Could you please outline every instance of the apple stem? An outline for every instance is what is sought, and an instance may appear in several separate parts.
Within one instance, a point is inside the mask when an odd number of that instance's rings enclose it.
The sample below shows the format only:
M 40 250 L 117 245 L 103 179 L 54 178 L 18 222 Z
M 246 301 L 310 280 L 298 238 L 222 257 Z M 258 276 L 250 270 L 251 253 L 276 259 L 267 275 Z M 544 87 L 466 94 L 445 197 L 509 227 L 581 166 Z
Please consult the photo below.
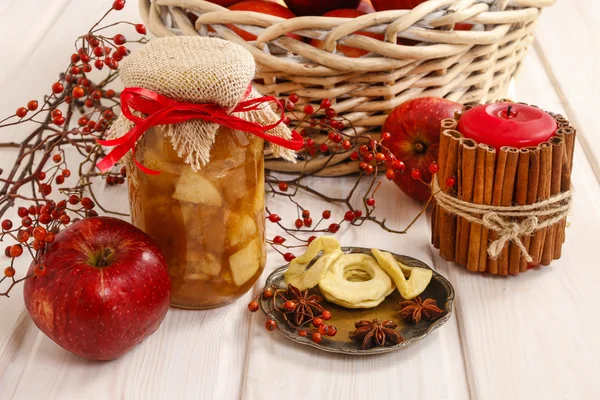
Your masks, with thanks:
M 416 145 L 415 143 L 415 148 L 417 152 L 422 153 L 423 153 L 425 149 L 423 144 L 421 143 L 417 143 Z
M 112 250 L 108 248 L 105 248 L 96 266 L 99 267 L 104 267 L 107 265 L 108 257 L 112 254 Z
M 511 115 L 511 111 L 513 106 L 511 105 L 508 106 L 507 114 L 507 118 L 509 118 L 510 120 Z

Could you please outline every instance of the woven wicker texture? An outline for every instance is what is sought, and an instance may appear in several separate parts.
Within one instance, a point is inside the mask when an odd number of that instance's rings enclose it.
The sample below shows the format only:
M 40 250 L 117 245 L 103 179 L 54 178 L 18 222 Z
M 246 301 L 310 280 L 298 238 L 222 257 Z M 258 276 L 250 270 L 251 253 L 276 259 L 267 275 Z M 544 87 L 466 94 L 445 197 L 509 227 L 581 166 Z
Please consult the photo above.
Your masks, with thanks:
M 258 68 L 254 86 L 264 94 L 284 97 L 295 91 L 302 99 L 297 105 L 297 116 L 302 117 L 302 106 L 307 102 L 318 105 L 323 98 L 331 98 L 337 113 L 352 122 L 358 133 L 373 131 L 378 133 L 390 110 L 411 98 L 429 96 L 442 97 L 463 103 L 485 103 L 505 96 L 511 78 L 516 74 L 529 46 L 534 40 L 534 28 L 543 8 L 553 5 L 556 0 L 428 0 L 412 10 L 381 11 L 355 18 L 299 17 L 287 20 L 278 17 L 246 11 L 231 11 L 205 0 L 140 0 L 140 13 L 152 32 L 158 36 L 183 35 L 216 35 L 243 46 L 253 54 Z M 359 58 L 351 58 L 336 50 L 338 43 L 371 52 Z M 320 171 L 321 176 L 341 175 L 355 171 L 355 166 L 330 165 L 329 171 Z M 266 166 L 271 169 L 298 172 L 303 166 L 267 161 Z M 288 32 L 325 42 L 323 50 L 288 36 Z M 247 42 L 225 25 L 234 24 L 257 37 L 256 41 Z M 454 31 L 456 23 L 466 23 L 474 25 L 471 31 Z M 381 34 L 383 40 L 355 33 L 370 32 Z M 347 163 L 346 157 L 340 157 L 337 163 Z M 405 45 L 407 39 L 416 45 Z

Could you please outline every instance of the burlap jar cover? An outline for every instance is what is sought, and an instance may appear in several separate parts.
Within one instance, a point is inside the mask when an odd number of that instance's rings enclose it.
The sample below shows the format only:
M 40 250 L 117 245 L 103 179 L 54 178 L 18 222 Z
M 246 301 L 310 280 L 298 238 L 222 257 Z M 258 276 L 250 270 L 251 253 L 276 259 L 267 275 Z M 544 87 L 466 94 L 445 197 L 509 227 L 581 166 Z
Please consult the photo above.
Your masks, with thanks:
M 111 127 L 107 139 L 99 143 L 108 146 L 116 146 L 97 166 L 105 172 L 134 148 L 137 140 L 150 126 L 161 125 L 178 155 L 197 172 L 208 162 L 219 124 L 253 133 L 271 142 L 274 155 L 292 162 L 296 161 L 294 151 L 302 147 L 302 139 L 281 122 L 282 116 L 274 111 L 269 103 L 277 103 L 276 98 L 262 97 L 251 85 L 256 66 L 252 55 L 240 46 L 220 39 L 186 36 L 154 39 L 122 62 L 119 71 L 120 77 L 126 88 L 121 95 L 123 113 Z

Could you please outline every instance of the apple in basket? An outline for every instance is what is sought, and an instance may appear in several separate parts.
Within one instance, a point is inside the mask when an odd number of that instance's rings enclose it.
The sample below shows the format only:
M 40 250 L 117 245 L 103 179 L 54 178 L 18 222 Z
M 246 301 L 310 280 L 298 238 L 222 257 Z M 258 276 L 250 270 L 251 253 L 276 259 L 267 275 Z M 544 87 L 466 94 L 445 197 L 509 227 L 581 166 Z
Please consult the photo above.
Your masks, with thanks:
M 376 11 L 380 11 L 400 9 L 412 9 L 424 2 L 429 0 L 371 0 L 372 4 Z M 472 24 L 459 23 L 455 25 L 455 30 L 472 30 Z
M 163 321 L 170 305 L 170 282 L 165 259 L 151 238 L 133 225 L 119 219 L 104 217 L 94 217 L 79 221 L 57 234 L 55 240 L 49 247 L 42 261 L 45 273 L 34 275 L 24 282 L 24 300 L 26 308 L 34 322 L 41 331 L 66 350 L 84 357 L 100 360 L 110 360 L 119 357 L 153 333 Z M 32 264 L 28 274 L 32 274 L 36 266 Z
M 246 0 L 234 4 L 228 8 L 234 11 L 249 11 L 271 15 L 287 19 L 293 18 L 297 16 L 289 9 L 281 5 L 274 2 L 262 0 Z M 257 36 L 233 25 L 227 25 L 227 26 L 246 41 L 252 41 L 256 40 Z M 303 40 L 300 36 L 293 34 L 289 34 L 287 35 L 298 40 Z
M 287 6 L 296 14 L 300 16 L 311 15 L 322 15 L 329 11 L 337 9 L 356 9 L 360 1 L 361 0 L 284 0 Z
M 322 16 L 342 18 L 355 18 L 366 14 L 365 12 L 354 9 L 337 9 L 326 13 Z M 347 57 L 356 58 L 363 56 L 369 53 L 369 51 L 352 47 L 345 45 L 337 44 L 336 50 L 346 55 Z M 371 37 L 380 40 L 384 40 L 384 35 L 370 32 L 357 32 L 360 35 Z M 309 44 L 321 49 L 324 47 L 324 42 L 313 38 Z
M 419 170 L 421 179 L 427 183 L 431 182 L 432 173 L 429 168 L 432 163 L 437 160 L 440 136 L 440 125 L 442 120 L 453 117 L 454 113 L 462 110 L 462 104 L 441 98 L 427 97 L 410 100 L 395 108 L 387 118 L 382 128 L 382 132 L 389 132 L 391 136 L 387 145 L 396 158 L 405 164 L 405 171 L 397 173 L 394 182 L 399 186 L 401 190 L 414 199 L 423 202 L 428 200 L 430 196 L 430 187 L 419 180 L 413 179 L 412 170 Z
M 361 0 L 361 1 L 357 8 L 358 10 L 363 12 L 366 13 L 371 13 L 375 12 L 375 10 L 370 0 Z

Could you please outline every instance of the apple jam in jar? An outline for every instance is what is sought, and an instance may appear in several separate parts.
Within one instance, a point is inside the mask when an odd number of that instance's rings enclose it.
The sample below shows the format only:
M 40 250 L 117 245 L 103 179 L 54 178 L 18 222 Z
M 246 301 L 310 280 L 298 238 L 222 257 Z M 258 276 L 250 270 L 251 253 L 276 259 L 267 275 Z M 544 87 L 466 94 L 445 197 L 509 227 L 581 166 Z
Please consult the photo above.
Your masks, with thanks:
M 196 309 L 212 308 L 229 303 L 247 292 L 261 275 L 266 262 L 265 241 L 263 138 L 219 125 L 210 154 L 210 161 L 197 173 L 177 154 L 163 128 L 155 127 L 148 130 L 137 144 L 135 158 L 145 166 L 161 172 L 157 175 L 146 174 L 130 162 L 128 166 L 128 175 L 132 222 L 155 240 L 167 259 L 172 284 L 171 305 L 178 307 Z

